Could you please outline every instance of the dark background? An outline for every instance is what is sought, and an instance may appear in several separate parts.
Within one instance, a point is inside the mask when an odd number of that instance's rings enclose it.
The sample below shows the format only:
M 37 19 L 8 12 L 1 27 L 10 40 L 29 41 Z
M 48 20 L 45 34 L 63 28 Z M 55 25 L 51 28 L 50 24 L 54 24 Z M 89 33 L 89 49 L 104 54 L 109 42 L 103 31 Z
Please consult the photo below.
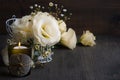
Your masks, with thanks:
M 7 37 L 6 35 L 7 33 L 5 27 L 5 21 L 13 15 L 16 15 L 17 17 L 21 17 L 25 15 L 30 13 L 30 11 L 29 6 L 33 5 L 36 3 L 42 5 L 47 5 L 51 1 L 55 3 L 62 4 L 71 12 L 73 13 L 73 14 L 70 21 L 68 22 L 67 23 L 68 27 L 72 27 L 76 32 L 78 37 L 81 37 L 80 36 L 83 31 L 83 30 L 87 30 L 87 29 L 94 33 L 97 39 L 96 40 L 96 45 L 92 47 L 85 47 L 80 44 L 77 44 L 76 48 L 73 50 L 71 50 L 62 46 L 57 46 L 59 47 L 54 49 L 53 61 L 52 61 L 44 66 L 46 67 L 39 69 L 34 69 L 31 71 L 31 75 L 27 76 L 28 77 L 17 78 L 13 78 L 13 77 L 9 75 L 8 70 L 7 68 L 3 66 L 2 57 L 1 55 L 0 58 L 0 80 L 33 80 L 31 79 L 40 80 L 120 80 L 120 0 L 52 0 L 4 0 L 0 0 L 0 56 L 1 54 L 1 50 L 5 47 L 7 40 L 6 42 Z
M 21 17 L 25 15 L 30 13 L 29 5 L 30 6 L 36 4 L 34 3 L 45 5 L 49 5 L 47 4 L 51 1 L 55 3 L 62 4 L 71 12 L 73 13 L 73 14 L 70 21 L 68 22 L 67 27 L 71 27 L 74 28 L 77 34 L 77 35 L 81 35 L 82 31 L 87 29 L 91 31 L 97 35 L 97 34 L 101 34 L 108 35 L 106 34 L 113 35 L 120 35 L 120 4 L 120 0 L 0 0 L 0 34 L 7 34 L 5 27 L 5 22 L 9 17 L 10 19 L 12 15 L 16 15 L 17 17 Z

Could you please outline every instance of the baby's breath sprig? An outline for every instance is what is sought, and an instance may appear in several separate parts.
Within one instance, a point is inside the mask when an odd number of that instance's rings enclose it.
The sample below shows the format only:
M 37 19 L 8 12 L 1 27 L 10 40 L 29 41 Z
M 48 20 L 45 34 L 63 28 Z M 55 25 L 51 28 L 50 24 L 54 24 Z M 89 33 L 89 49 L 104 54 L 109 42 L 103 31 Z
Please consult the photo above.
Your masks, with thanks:
M 31 11 L 32 9 L 31 15 L 33 15 L 33 16 L 37 14 L 37 12 L 41 12 L 40 11 L 44 12 L 45 11 L 45 7 L 37 4 L 34 4 L 34 6 L 30 6 Z
M 49 2 L 48 7 L 46 7 L 36 4 L 34 6 L 30 6 L 30 9 L 33 10 L 31 14 L 34 16 L 36 14 L 38 14 L 36 13 L 40 11 L 43 12 L 47 12 L 52 15 L 58 20 L 62 20 L 61 19 L 65 21 L 70 20 L 70 18 L 72 14 L 73 13 L 68 13 L 68 10 L 66 8 L 65 9 L 63 5 L 57 4 L 52 3 L 54 2 Z M 45 11 L 46 10 L 48 11 Z
M 56 4 L 55 4 L 51 2 L 50 2 L 48 8 L 49 11 L 51 15 L 52 15 L 58 20 L 63 19 L 65 21 L 70 20 L 70 18 L 72 14 L 73 13 L 68 13 L 68 11 L 65 7 L 64 9 L 64 6 L 59 4 L 60 5 Z

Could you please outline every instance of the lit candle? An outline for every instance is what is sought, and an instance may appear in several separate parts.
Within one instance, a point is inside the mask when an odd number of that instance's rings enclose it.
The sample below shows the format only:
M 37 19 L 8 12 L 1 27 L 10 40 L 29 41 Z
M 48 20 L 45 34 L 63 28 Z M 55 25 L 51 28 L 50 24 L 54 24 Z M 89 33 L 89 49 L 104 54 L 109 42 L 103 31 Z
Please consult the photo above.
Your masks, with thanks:
M 16 46 L 12 49 L 27 49 L 27 47 L 25 46 L 21 46 L 21 43 L 19 41 L 18 46 Z
M 12 76 L 15 76 L 20 77 L 25 76 L 30 74 L 30 70 L 32 69 L 30 69 L 31 65 L 30 64 L 32 60 L 31 61 L 31 57 L 32 53 L 31 55 L 32 51 L 31 53 L 31 47 L 29 45 L 21 44 L 20 42 L 17 44 L 9 45 L 8 49 L 9 59 L 9 71 Z
M 20 53 L 29 55 L 31 58 L 32 53 L 31 55 L 31 47 L 28 45 L 21 44 L 20 42 L 17 44 L 9 45 L 8 50 L 9 56 L 13 54 L 17 54 Z

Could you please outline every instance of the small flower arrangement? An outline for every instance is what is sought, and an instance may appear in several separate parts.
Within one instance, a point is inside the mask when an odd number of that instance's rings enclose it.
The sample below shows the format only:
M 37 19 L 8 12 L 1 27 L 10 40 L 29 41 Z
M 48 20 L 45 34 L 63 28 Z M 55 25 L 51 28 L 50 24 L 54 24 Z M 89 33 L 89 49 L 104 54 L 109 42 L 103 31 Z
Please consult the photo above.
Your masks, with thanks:
M 29 45 L 33 48 L 34 52 L 32 58 L 36 61 L 40 61 L 40 63 L 44 63 L 49 62 L 52 60 L 52 53 L 53 55 L 52 49 L 57 43 L 61 43 L 61 45 L 65 46 L 68 48 L 73 50 L 76 47 L 77 39 L 75 31 L 71 28 L 69 28 L 67 29 L 66 21 L 69 20 L 70 20 L 70 15 L 71 17 L 72 13 L 68 13 L 68 11 L 63 5 L 55 4 L 51 2 L 48 5 L 48 7 L 46 7 L 36 4 L 34 6 L 30 6 L 30 9 L 33 11 L 28 15 L 26 15 L 21 18 L 16 18 L 14 15 L 13 18 L 7 20 L 6 22 L 7 30 L 9 34 L 11 37 L 11 39 L 8 39 L 8 41 L 9 45 L 16 44 L 19 42 L 20 42 L 23 44 Z M 86 31 L 84 31 L 84 32 L 80 38 L 79 41 L 79 43 L 83 44 L 85 46 L 93 46 L 96 44 L 95 41 L 95 36 L 88 30 Z
M 75 31 L 71 28 L 69 28 L 67 29 L 66 21 L 69 20 L 70 20 L 70 15 L 71 17 L 72 13 L 68 13 L 68 10 L 62 6 L 50 2 L 48 5 L 48 7 L 46 7 L 36 4 L 34 6 L 30 6 L 30 9 L 32 9 L 32 12 L 28 15 L 23 16 L 22 18 L 18 18 L 15 16 L 14 16 L 10 19 L 7 20 L 6 23 L 7 30 L 11 38 L 9 39 L 8 40 L 9 46 L 12 46 L 2 50 L 3 62 L 4 60 L 5 65 L 9 66 L 10 70 L 9 70 L 12 75 L 17 76 L 23 76 L 28 75 L 31 69 L 30 68 L 35 66 L 38 65 L 42 66 L 42 63 L 46 63 L 51 61 L 53 53 L 52 48 L 54 48 L 54 45 L 61 43 L 61 45 L 65 46 L 70 49 L 72 50 L 76 47 L 77 39 Z M 79 39 L 79 43 L 83 44 L 85 46 L 93 46 L 97 43 L 95 43 L 96 37 L 88 30 L 86 31 L 84 31 L 82 35 Z M 16 46 L 19 42 L 20 42 L 25 45 L 22 46 Z M 11 55 L 8 54 L 10 53 Z M 29 46 L 31 47 L 28 47 Z M 19 54 L 16 54 L 17 53 Z M 26 55 L 27 54 L 29 55 Z
M 69 48 L 70 49 L 74 49 L 76 46 L 77 40 L 75 31 L 71 28 L 67 29 L 67 25 L 66 25 L 65 21 L 69 20 L 72 13 L 68 13 L 68 10 L 62 6 L 57 5 L 59 4 L 55 4 L 51 2 L 47 5 L 49 5 L 47 8 L 43 6 L 36 4 L 34 6 L 30 6 L 30 9 L 34 10 L 28 15 L 23 16 L 22 18 L 18 18 L 14 17 L 6 21 L 7 29 L 7 30 L 12 38 L 13 39 L 9 40 L 10 44 L 16 42 L 14 43 L 22 42 L 24 44 L 28 44 L 33 46 L 35 51 L 34 54 L 35 58 L 36 56 L 38 57 L 34 59 L 41 60 L 40 62 L 45 63 L 51 61 L 51 56 L 53 53 L 51 49 L 55 45 L 58 43 L 60 43 L 65 46 Z M 13 21 L 12 22 L 12 23 L 9 22 Z M 46 9 L 47 11 L 44 10 Z

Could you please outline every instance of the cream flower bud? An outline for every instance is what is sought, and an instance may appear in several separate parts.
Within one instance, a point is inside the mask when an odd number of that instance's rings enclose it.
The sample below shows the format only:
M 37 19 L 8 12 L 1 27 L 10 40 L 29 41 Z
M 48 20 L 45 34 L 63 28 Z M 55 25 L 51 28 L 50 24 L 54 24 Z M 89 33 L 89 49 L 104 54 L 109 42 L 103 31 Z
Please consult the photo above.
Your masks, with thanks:
M 58 22 L 59 28 L 61 32 L 61 33 L 66 32 L 67 28 L 65 22 L 63 20 L 59 20 Z
M 31 22 L 32 18 L 29 14 L 28 16 L 25 16 L 21 18 L 16 18 L 15 22 L 13 22 L 13 24 L 9 27 L 11 27 L 14 34 L 14 36 L 16 39 L 17 40 L 24 39 L 22 38 L 27 38 L 31 36 L 32 36 L 32 29 L 31 31 L 32 25 L 32 20 Z
M 83 32 L 82 36 L 80 37 L 80 41 L 83 45 L 88 46 L 94 46 L 96 44 L 95 41 L 96 39 L 94 35 L 93 36 L 93 32 L 92 34 L 91 32 L 87 30 L 88 31 Z
M 50 46 L 54 45 L 59 42 L 61 36 L 58 23 L 56 19 L 48 13 L 46 12 L 42 13 L 44 12 L 39 12 L 34 16 L 33 23 L 33 31 L 35 39 L 35 43 L 40 44 L 43 46 L 49 45 Z
M 71 28 L 69 28 L 68 31 L 63 33 L 61 37 L 61 44 L 62 44 L 71 49 L 74 49 L 76 46 L 77 40 L 75 31 Z
M 30 16 L 25 16 L 21 18 L 16 18 L 15 22 L 11 25 L 12 28 L 17 30 L 17 29 L 25 31 L 29 31 L 32 25 L 32 21 L 31 23 L 32 17 Z

